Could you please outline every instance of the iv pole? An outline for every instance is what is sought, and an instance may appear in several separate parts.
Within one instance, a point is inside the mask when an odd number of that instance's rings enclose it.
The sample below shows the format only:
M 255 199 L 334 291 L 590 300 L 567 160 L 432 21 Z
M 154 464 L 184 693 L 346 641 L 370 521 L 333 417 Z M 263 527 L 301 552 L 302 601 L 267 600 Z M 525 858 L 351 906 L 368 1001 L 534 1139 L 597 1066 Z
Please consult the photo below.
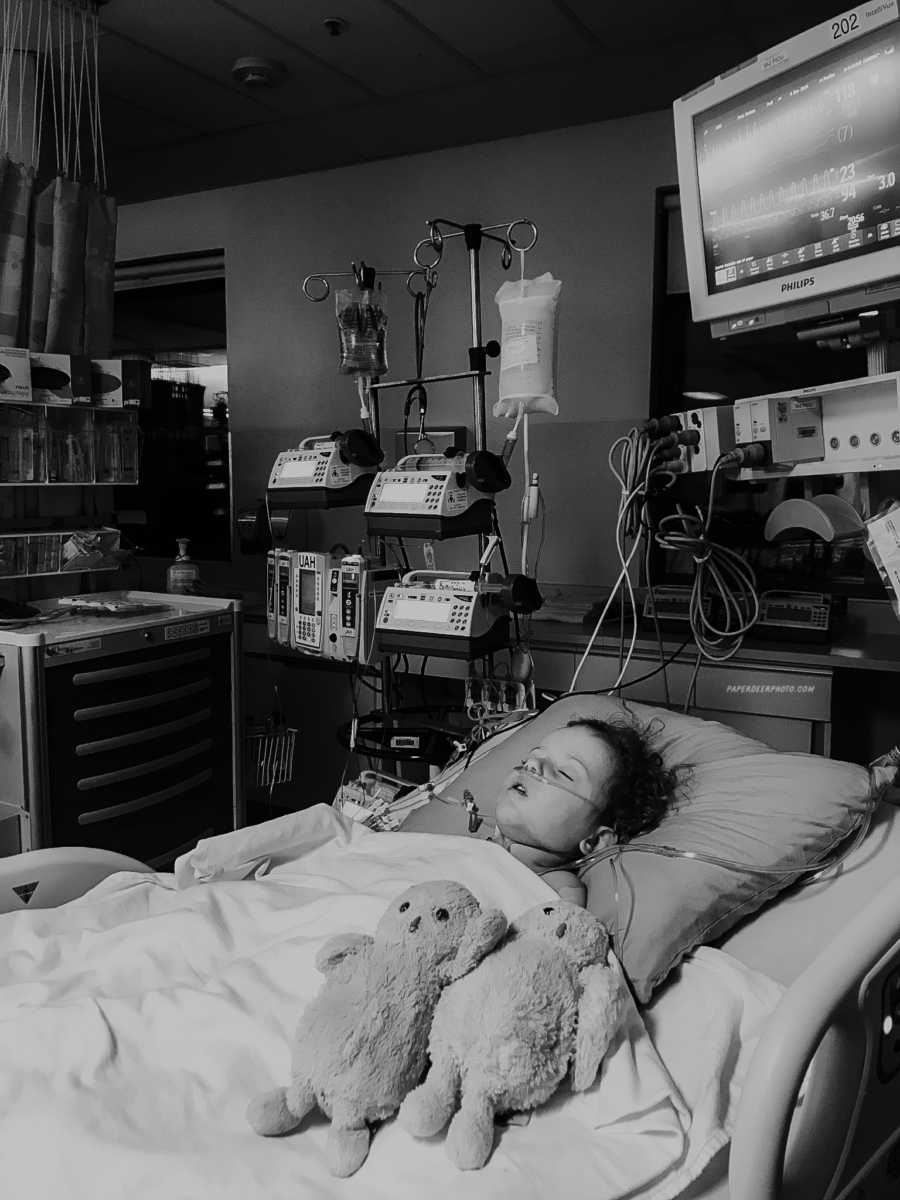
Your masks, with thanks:
M 513 250 L 523 254 L 533 248 L 538 238 L 538 227 L 527 218 L 486 226 L 476 223 L 460 224 L 443 217 L 427 221 L 429 234 L 414 247 L 415 269 L 409 272 L 393 270 L 377 271 L 361 263 L 358 268 L 354 262 L 352 272 L 358 286 L 373 286 L 375 276 L 406 274 L 406 288 L 414 296 L 413 280 L 421 274 L 433 287 L 436 276 L 436 269 L 442 258 L 444 241 L 456 237 L 464 237 L 469 260 L 469 284 L 472 342 L 469 351 L 469 371 L 382 382 L 367 377 L 364 382 L 365 407 L 369 415 L 370 431 L 380 446 L 380 414 L 378 393 L 382 390 L 471 378 L 473 387 L 473 420 L 476 452 L 487 448 L 487 424 L 485 380 L 487 357 L 496 358 L 500 353 L 500 345 L 494 339 L 482 346 L 482 323 L 480 254 L 484 238 L 499 243 L 501 268 L 505 271 L 511 266 Z M 330 293 L 329 279 L 351 274 L 346 272 L 310 274 L 303 282 L 302 290 L 308 300 L 321 303 Z M 389 658 L 381 663 L 381 696 L 384 712 L 388 711 L 392 674 Z M 479 554 L 483 556 L 490 540 L 486 534 L 479 534 Z M 526 232 L 522 244 L 515 239 L 514 231 L 521 226 Z M 316 284 L 322 294 L 314 294 L 311 288 Z M 384 550 L 380 544 L 379 555 L 383 560 Z M 423 260 L 423 256 L 431 257 L 432 261 Z M 498 237 L 497 230 L 506 231 Z
M 512 251 L 527 252 L 533 248 L 538 238 L 537 226 L 527 218 L 485 226 L 475 223 L 461 224 L 442 217 L 427 221 L 429 234 L 417 244 L 413 256 L 416 267 L 425 272 L 434 271 L 442 259 L 444 241 L 456 237 L 464 237 L 469 259 L 469 283 L 472 341 L 469 351 L 469 371 L 402 380 L 370 383 L 367 390 L 374 392 L 389 388 L 471 378 L 473 386 L 473 414 L 476 451 L 486 449 L 487 436 L 485 379 L 487 358 L 499 357 L 500 347 L 494 339 L 482 346 L 482 319 L 480 269 L 480 252 L 484 238 L 498 243 L 501 247 L 500 262 L 505 271 L 512 264 Z M 528 231 L 521 244 L 516 240 L 514 232 L 519 225 Z M 504 235 L 498 237 L 494 230 L 505 230 Z

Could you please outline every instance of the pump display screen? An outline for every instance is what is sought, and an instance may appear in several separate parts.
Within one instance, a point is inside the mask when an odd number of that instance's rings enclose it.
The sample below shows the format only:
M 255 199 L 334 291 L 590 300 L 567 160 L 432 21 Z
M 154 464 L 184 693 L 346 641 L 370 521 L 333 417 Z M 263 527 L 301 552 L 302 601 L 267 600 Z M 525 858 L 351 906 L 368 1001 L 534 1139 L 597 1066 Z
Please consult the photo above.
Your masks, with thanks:
M 299 573 L 300 593 L 298 608 L 301 615 L 315 615 L 316 609 L 316 572 L 312 570 L 301 569 Z
M 408 483 L 392 482 L 388 481 L 384 483 L 380 490 L 379 501 L 388 504 L 419 504 L 424 503 L 429 489 L 429 480 Z
M 406 597 L 400 597 L 393 604 L 393 618 L 396 623 L 401 625 L 408 621 L 427 622 L 432 624 L 449 625 L 451 602 L 450 598 L 446 601 L 437 601 Z
M 694 117 L 694 137 L 708 287 L 711 295 L 800 271 L 805 267 L 848 259 L 900 245 L 900 31 L 895 23 L 849 42 L 813 62 L 802 63 L 757 88 Z M 788 300 L 799 296 L 787 283 L 782 287 Z
M 283 462 L 280 473 L 280 479 L 284 481 L 291 480 L 308 479 L 313 477 L 317 464 L 317 459 L 312 457 L 308 459 L 290 460 Z

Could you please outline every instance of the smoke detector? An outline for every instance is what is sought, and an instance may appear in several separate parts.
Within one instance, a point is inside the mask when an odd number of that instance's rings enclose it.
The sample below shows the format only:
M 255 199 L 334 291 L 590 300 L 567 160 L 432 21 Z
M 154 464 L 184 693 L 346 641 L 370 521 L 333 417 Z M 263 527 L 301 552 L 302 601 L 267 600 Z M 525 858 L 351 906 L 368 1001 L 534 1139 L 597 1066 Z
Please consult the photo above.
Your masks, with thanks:
M 232 65 L 231 72 L 233 79 L 237 82 L 247 87 L 255 88 L 275 86 L 286 73 L 283 64 L 262 57 L 246 56 L 238 59 Z

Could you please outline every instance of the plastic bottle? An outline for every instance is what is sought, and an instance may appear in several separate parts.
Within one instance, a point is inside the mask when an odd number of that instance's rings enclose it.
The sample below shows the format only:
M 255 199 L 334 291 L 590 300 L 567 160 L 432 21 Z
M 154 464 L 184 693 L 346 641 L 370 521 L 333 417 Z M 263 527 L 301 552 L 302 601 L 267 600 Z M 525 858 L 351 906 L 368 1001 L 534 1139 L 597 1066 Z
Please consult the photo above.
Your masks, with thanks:
M 177 538 L 178 552 L 174 561 L 168 568 L 166 578 L 166 589 L 169 594 L 191 594 L 197 590 L 199 582 L 199 568 L 187 555 L 188 538 Z

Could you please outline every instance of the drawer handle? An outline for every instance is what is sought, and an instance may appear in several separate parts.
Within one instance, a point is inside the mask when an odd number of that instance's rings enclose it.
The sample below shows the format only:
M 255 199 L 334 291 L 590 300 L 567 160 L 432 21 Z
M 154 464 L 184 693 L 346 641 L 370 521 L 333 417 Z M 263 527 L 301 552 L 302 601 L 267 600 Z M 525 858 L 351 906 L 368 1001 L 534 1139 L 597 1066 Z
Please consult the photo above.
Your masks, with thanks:
M 210 827 L 201 831 L 198 835 L 163 854 L 150 859 L 144 859 L 145 863 L 154 870 L 158 870 L 163 864 L 172 862 L 184 853 L 193 849 L 201 839 L 211 836 L 215 831 Z
M 176 784 L 146 796 L 117 805 L 80 813 L 77 819 L 80 826 L 88 825 L 112 819 L 150 807 L 187 792 L 212 778 L 213 773 L 212 769 L 207 769 Z
M 174 753 L 118 770 L 84 778 L 78 779 L 76 785 L 78 791 L 92 790 L 123 782 L 153 771 L 158 771 L 185 761 L 209 750 L 213 744 L 213 739 L 207 737 L 194 745 Z
M 73 715 L 75 721 L 85 721 L 149 709 L 172 701 L 190 696 L 209 689 L 212 681 L 207 678 L 202 680 L 177 688 L 111 704 L 76 709 Z
M 159 657 L 150 661 L 77 673 L 73 675 L 73 685 L 82 686 L 109 682 L 128 678 L 141 677 L 147 674 L 165 671 L 171 668 L 207 659 L 211 656 L 209 648 L 170 656 Z
M 204 722 L 211 717 L 211 709 L 206 708 L 177 720 L 139 730 L 123 735 L 77 744 L 75 748 L 75 756 L 83 756 L 116 750 L 128 746 L 145 742 L 183 730 Z

